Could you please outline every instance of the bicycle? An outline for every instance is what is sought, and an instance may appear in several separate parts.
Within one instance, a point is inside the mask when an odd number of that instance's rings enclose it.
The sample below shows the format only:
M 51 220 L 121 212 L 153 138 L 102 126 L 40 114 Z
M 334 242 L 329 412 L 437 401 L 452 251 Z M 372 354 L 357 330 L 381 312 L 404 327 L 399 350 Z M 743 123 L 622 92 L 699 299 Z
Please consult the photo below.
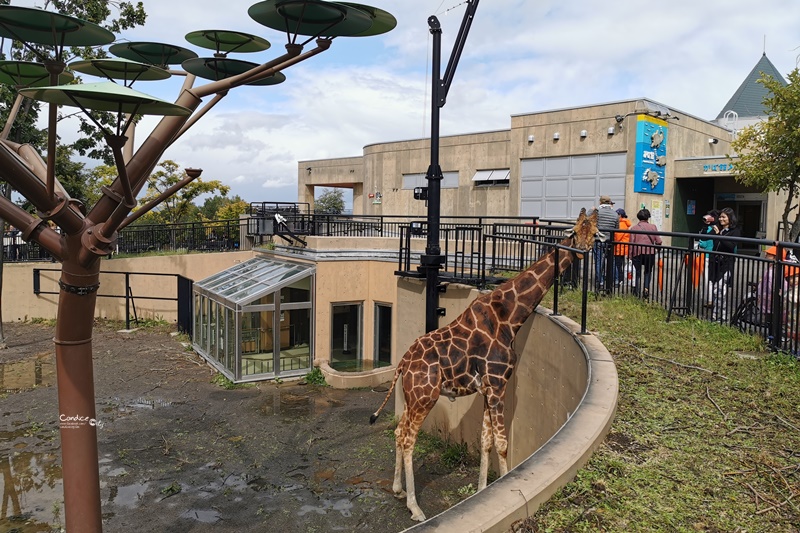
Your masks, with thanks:
M 749 331 L 754 328 L 760 329 L 769 328 L 770 325 L 765 322 L 764 318 L 764 314 L 758 304 L 757 289 L 758 283 L 749 280 L 746 284 L 747 289 L 744 297 L 735 310 L 731 318 L 730 324 L 743 332 Z

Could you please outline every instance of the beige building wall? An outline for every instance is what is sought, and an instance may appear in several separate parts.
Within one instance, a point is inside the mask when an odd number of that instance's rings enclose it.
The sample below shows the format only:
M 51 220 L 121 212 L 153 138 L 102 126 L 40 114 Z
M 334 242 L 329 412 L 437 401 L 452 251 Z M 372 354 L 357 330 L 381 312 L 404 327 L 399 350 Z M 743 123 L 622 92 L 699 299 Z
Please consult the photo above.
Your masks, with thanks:
M 349 157 L 343 158 L 298 162 L 298 203 L 309 203 L 312 212 L 314 208 L 315 187 L 338 187 L 352 189 L 354 205 L 361 202 L 364 194 L 364 177 L 363 161 L 361 157 Z
M 642 109 L 641 99 L 621 102 L 511 116 L 511 157 L 517 163 L 516 176 L 520 175 L 520 161 L 526 159 L 627 152 L 625 202 L 623 206 L 630 218 L 635 221 L 635 214 L 642 205 L 652 210 L 654 200 L 658 202 L 671 201 L 675 194 L 676 160 L 688 157 L 718 157 L 727 153 L 732 139 L 731 133 L 716 125 L 680 112 L 673 112 L 679 119 L 665 121 L 669 129 L 665 190 L 663 195 L 657 195 L 634 192 L 634 177 L 637 119 L 637 112 Z M 672 231 L 672 217 L 664 219 L 661 230 Z M 512 178 L 512 193 L 519 197 L 519 191 L 513 188 L 520 180 Z M 708 143 L 708 138 L 717 138 L 719 142 L 715 144 Z M 528 141 L 529 135 L 535 136 L 533 144 Z M 622 123 L 615 119 L 616 115 L 623 117 Z M 559 134 L 559 140 L 552 139 L 555 133 Z M 587 134 L 584 138 L 580 135 L 584 129 Z
M 654 103 L 639 99 L 565 109 L 511 115 L 509 130 L 447 136 L 440 138 L 440 164 L 443 172 L 459 171 L 459 189 L 441 189 L 441 216 L 516 216 L 520 214 L 521 160 L 530 159 L 615 153 L 627 153 L 625 200 L 624 208 L 632 218 L 642 205 L 652 209 L 659 201 L 666 212 L 665 202 L 670 202 L 671 213 L 680 206 L 675 206 L 676 178 L 707 177 L 702 172 L 686 176 L 685 159 L 717 158 L 726 162 L 733 134 L 716 124 L 672 109 L 673 118 L 667 121 L 669 129 L 665 191 L 663 195 L 634 193 L 634 177 L 637 113 Z M 310 199 L 316 186 L 346 186 L 354 189 L 353 213 L 357 215 L 406 215 L 423 218 L 428 213 L 425 202 L 413 199 L 413 191 L 403 189 L 403 175 L 426 173 L 430 162 L 430 139 L 368 144 L 360 157 L 298 162 L 298 189 L 301 203 Z M 510 168 L 510 177 L 508 186 L 475 187 L 471 179 L 477 170 Z M 714 175 L 716 192 L 739 192 L 747 189 L 734 181 L 731 175 Z M 771 229 L 776 227 L 783 205 L 770 194 L 767 225 Z M 673 232 L 674 214 L 668 218 L 665 213 L 660 229 Z M 381 195 L 380 202 L 368 195 Z M 624 118 L 621 123 L 614 118 L 618 115 Z M 716 144 L 708 142 L 711 137 L 718 140 Z M 559 140 L 552 139 L 557 132 Z
M 374 336 L 375 310 L 375 303 L 386 304 L 392 306 L 393 322 L 396 322 L 396 287 L 394 283 L 394 272 L 397 266 L 392 263 L 362 260 L 325 261 L 317 262 L 317 280 L 315 308 L 315 360 L 330 360 L 331 319 L 333 303 L 360 303 L 362 307 L 362 350 L 364 360 L 375 360 L 374 353 L 375 340 Z
M 363 185 L 363 194 L 357 196 L 354 188 L 353 213 L 357 215 L 406 215 L 424 217 L 427 211 L 425 202 L 413 199 L 413 189 L 403 189 L 403 175 L 427 173 L 430 162 L 430 141 L 425 139 L 370 145 L 365 147 L 363 157 L 317 161 L 298 161 L 298 188 L 301 201 L 306 201 L 316 186 L 339 186 L 342 182 L 342 175 L 351 173 L 360 178 L 355 181 Z M 501 131 L 443 137 L 440 141 L 440 166 L 443 172 L 459 171 L 459 187 L 455 189 L 446 188 L 441 190 L 441 212 L 447 216 L 483 216 L 512 215 L 518 212 L 518 201 L 514 202 L 507 186 L 473 188 L 472 178 L 477 171 L 509 168 L 509 131 Z M 368 195 L 381 194 L 380 204 Z M 313 169 L 310 176 L 307 171 L 309 167 Z
M 56 318 L 60 275 L 60 265 L 56 263 L 8 263 L 4 265 L 2 299 L 2 312 L 4 321 L 15 321 L 42 318 Z M 197 281 L 251 258 L 254 251 L 205 254 L 191 254 L 102 260 L 100 272 L 118 272 L 178 274 Z M 145 300 L 143 296 L 177 298 L 177 280 L 171 276 L 150 276 L 131 274 L 130 285 L 136 308 L 137 315 L 141 318 L 161 318 L 168 321 L 177 321 L 176 301 Z M 125 320 L 125 275 L 101 273 L 98 295 L 115 295 L 119 297 L 97 297 L 95 317 Z M 57 294 L 33 295 L 33 273 L 35 269 L 41 269 L 40 290 Z

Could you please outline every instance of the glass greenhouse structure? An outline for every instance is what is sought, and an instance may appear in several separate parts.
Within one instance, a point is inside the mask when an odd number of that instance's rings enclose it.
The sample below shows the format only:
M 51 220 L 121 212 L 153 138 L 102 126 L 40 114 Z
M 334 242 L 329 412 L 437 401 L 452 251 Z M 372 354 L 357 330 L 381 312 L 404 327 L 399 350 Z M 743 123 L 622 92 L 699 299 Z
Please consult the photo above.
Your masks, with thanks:
M 312 265 L 261 258 L 253 258 L 195 283 L 193 288 L 194 310 L 194 325 L 193 346 L 196 351 L 233 382 L 243 382 L 307 374 L 313 367 L 313 299 L 316 267 Z

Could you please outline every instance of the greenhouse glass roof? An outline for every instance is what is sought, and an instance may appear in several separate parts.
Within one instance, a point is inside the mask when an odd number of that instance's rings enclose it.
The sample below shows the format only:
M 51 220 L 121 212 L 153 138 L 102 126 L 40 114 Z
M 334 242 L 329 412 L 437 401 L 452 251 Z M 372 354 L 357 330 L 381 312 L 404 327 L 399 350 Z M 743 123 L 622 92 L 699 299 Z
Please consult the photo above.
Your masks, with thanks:
M 312 265 L 284 262 L 263 258 L 253 258 L 195 283 L 195 287 L 212 299 L 233 307 L 240 307 L 258 299 L 265 295 L 276 291 L 314 273 L 316 267 Z

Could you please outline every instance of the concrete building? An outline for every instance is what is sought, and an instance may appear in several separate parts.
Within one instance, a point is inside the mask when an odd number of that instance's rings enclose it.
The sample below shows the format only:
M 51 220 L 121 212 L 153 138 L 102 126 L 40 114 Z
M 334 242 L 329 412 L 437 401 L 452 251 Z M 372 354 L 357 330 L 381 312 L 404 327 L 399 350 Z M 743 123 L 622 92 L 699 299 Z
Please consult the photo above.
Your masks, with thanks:
M 744 236 L 775 238 L 783 200 L 776 194 L 769 195 L 735 182 L 728 156 L 736 130 L 763 118 L 764 87 L 756 82 L 762 71 L 784 81 L 764 54 L 716 119 L 707 121 L 647 98 L 641 98 L 566 109 L 533 112 L 510 116 L 510 129 L 442 137 L 440 141 L 440 163 L 444 178 L 441 184 L 441 212 L 443 216 L 518 216 L 551 219 L 576 218 L 581 208 L 595 206 L 601 194 L 608 195 L 632 217 L 641 207 L 649 208 L 653 216 L 652 221 L 663 231 L 694 232 L 701 226 L 701 216 L 711 209 L 730 206 L 738 213 Z M 427 186 L 425 177 L 430 159 L 429 138 L 367 145 L 361 156 L 298 162 L 298 200 L 313 205 L 315 190 L 320 187 L 342 187 L 352 189 L 354 215 L 426 215 L 425 202 L 414 199 L 414 188 Z

